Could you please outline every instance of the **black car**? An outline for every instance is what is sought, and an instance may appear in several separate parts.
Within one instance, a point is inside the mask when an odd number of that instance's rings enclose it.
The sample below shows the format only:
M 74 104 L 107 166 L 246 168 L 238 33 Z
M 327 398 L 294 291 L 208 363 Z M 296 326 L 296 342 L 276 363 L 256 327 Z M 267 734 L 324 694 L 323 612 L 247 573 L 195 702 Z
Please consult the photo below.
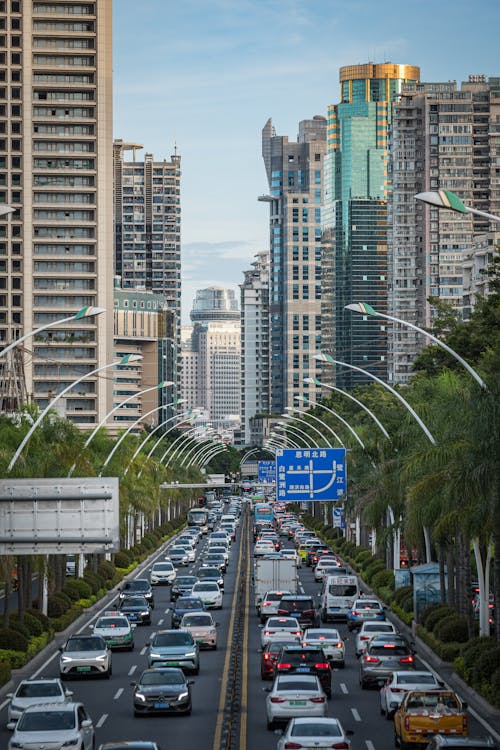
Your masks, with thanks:
M 320 555 L 326 553 L 331 554 L 331 550 L 327 546 L 322 543 L 316 543 L 311 546 L 311 548 L 307 551 L 305 560 L 306 566 L 313 567 L 316 565 Z
M 119 597 L 121 601 L 127 597 L 139 595 L 143 596 L 150 604 L 151 608 L 154 608 L 154 596 L 152 587 L 148 579 L 137 578 L 126 582 L 124 584 L 121 588 Z
M 118 606 L 119 611 L 127 617 L 130 622 L 143 625 L 147 624 L 151 624 L 151 606 L 144 596 L 129 596 L 121 600 Z
M 306 595 L 285 595 L 281 598 L 277 614 L 279 616 L 296 617 L 302 629 L 318 627 L 320 623 L 319 614 L 316 610 L 312 596 Z
M 219 567 L 217 566 L 213 566 L 211 567 L 202 567 L 198 572 L 198 577 L 200 581 L 205 580 L 212 580 L 216 582 L 223 591 L 224 587 L 224 579 Z
M 193 682 L 187 680 L 181 668 L 166 668 L 153 668 L 144 670 L 138 682 L 130 684 L 134 687 L 133 703 L 134 715 L 141 715 L 149 713 L 172 713 L 191 714 L 192 707 L 190 686 Z
M 199 580 L 197 576 L 178 576 L 175 581 L 172 585 L 170 591 L 170 601 L 175 602 L 179 597 L 188 595 L 191 591 L 194 584 Z
M 207 553 L 202 562 L 201 567 L 218 567 L 223 574 L 226 570 L 226 562 L 223 553 L 212 553 Z
M 206 609 L 201 599 L 197 597 L 179 597 L 175 604 L 171 609 L 171 629 L 178 629 L 181 621 L 184 614 L 193 611 L 202 611 Z
M 274 665 L 274 675 L 283 674 L 308 674 L 317 676 L 326 695 L 329 699 L 332 694 L 331 679 L 332 669 L 329 661 L 324 654 L 323 649 L 312 646 L 304 646 L 288 644 L 282 646 Z

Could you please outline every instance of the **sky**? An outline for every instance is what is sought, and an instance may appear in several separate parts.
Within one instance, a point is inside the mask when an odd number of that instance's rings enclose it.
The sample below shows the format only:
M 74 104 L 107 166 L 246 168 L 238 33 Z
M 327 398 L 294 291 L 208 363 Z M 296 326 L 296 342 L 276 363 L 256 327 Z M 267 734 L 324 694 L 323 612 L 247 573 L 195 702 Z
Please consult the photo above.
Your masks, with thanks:
M 368 62 L 389 62 L 421 66 L 421 81 L 466 81 L 469 74 L 500 76 L 498 33 L 500 26 L 500 0 L 352 0 L 153 0 L 114 0 L 114 137 L 141 143 L 157 160 L 170 159 L 176 145 L 181 158 L 182 260 L 182 322 L 187 325 L 195 291 L 213 284 L 233 288 L 239 298 L 238 287 L 258 251 L 268 250 L 268 204 L 256 202 L 258 196 L 269 192 L 261 152 L 261 130 L 270 116 L 278 134 L 296 140 L 299 120 L 326 114 L 327 106 L 339 102 L 339 67 Z

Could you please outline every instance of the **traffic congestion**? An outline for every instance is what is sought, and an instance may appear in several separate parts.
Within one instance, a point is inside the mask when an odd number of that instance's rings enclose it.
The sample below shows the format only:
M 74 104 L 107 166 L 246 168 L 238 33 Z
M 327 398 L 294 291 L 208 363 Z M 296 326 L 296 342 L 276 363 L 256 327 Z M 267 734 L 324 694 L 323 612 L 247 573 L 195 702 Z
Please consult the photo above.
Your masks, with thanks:
M 189 510 L 186 526 L 122 584 L 111 599 L 78 630 L 57 641 L 57 649 L 35 668 L 29 665 L 1 704 L 0 747 L 10 750 L 126 750 L 166 750 L 171 747 L 198 748 L 242 747 L 250 750 L 316 748 L 379 750 L 394 746 L 404 748 L 484 748 L 493 746 L 485 726 L 469 712 L 467 705 L 418 654 L 414 643 L 399 631 L 395 620 L 376 598 L 364 592 L 360 580 L 314 533 L 303 526 L 298 512 L 265 498 L 209 494 L 203 507 Z

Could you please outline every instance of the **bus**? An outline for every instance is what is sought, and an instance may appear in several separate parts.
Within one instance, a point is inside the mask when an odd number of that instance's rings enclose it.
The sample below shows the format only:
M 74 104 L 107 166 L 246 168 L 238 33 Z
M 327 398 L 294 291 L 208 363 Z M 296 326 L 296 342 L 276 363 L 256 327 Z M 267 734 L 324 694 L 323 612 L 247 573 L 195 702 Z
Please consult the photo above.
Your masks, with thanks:
M 272 504 L 261 502 L 259 502 L 254 504 L 254 524 L 261 521 L 265 521 L 274 522 L 274 510 Z
M 187 526 L 199 526 L 203 534 L 208 533 L 208 519 L 209 511 L 204 508 L 194 508 L 189 510 L 187 514 Z

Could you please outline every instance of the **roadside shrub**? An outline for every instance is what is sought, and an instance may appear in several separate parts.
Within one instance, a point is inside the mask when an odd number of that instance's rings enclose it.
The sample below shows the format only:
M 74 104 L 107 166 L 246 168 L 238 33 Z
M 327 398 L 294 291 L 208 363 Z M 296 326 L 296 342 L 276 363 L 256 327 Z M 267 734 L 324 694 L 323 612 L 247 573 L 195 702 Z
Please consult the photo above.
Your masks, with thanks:
M 465 643 L 468 639 L 468 625 L 465 618 L 457 616 L 451 616 L 439 621 L 434 629 L 434 633 L 438 639 L 444 643 L 453 642 Z
M 365 568 L 364 572 L 364 576 L 363 576 L 368 583 L 371 584 L 373 577 L 378 573 L 386 570 L 384 563 L 380 560 L 374 560 Z
M 64 606 L 63 602 L 55 596 L 48 596 L 48 616 L 51 618 L 58 618 L 62 615 L 67 611 L 68 607 Z
M 54 618 L 52 622 L 53 627 L 55 632 L 60 632 L 66 630 L 67 627 L 78 618 L 82 612 L 84 608 L 79 605 L 73 605 L 69 610 L 63 613 L 59 616 Z
M 484 653 L 489 653 L 497 646 L 496 642 L 493 638 L 485 637 L 470 640 L 463 649 L 462 654 L 464 669 L 469 670 L 473 668 L 480 655 Z
M 53 596 L 53 597 L 58 599 L 66 610 L 70 608 L 72 604 L 70 597 L 65 593 L 62 591 L 58 592 L 56 592 Z
M 92 592 L 92 587 L 86 580 L 78 578 L 67 581 L 64 590 L 73 602 L 78 601 L 79 599 L 91 597 Z
M 88 568 L 84 570 L 83 578 L 85 582 L 89 585 L 91 589 L 91 593 L 96 594 L 100 589 L 104 588 L 104 579 L 99 575 L 93 571 Z
M 131 560 L 128 554 L 123 550 L 122 550 L 114 554 L 114 563 L 117 568 L 123 568 L 125 569 L 129 567 Z
M 150 550 L 154 549 L 155 545 L 155 541 L 151 539 L 150 535 L 144 535 L 141 541 L 142 546 L 148 550 Z
M 44 630 L 50 630 L 51 624 L 49 617 L 44 614 L 39 610 L 35 608 L 31 608 L 25 612 L 30 615 L 36 619 L 40 622 Z
M 18 631 L 10 628 L 0 628 L 0 649 L 5 649 L 24 652 L 28 649 L 28 638 Z
M 450 607 L 446 605 L 442 605 L 441 607 L 438 607 L 426 617 L 425 624 L 424 626 L 428 631 L 433 632 L 436 624 L 441 620 L 450 615 L 456 615 L 456 611 Z
M 408 613 L 413 612 L 413 591 L 410 591 L 405 597 L 401 598 L 400 603 L 401 608 L 404 612 Z
M 395 590 L 393 597 L 393 601 L 398 604 L 402 605 L 403 600 L 410 596 L 413 600 L 413 586 L 406 586 Z
M 354 559 L 355 563 L 361 567 L 365 567 L 369 562 L 373 562 L 375 559 L 370 551 L 364 548 L 361 551 L 354 555 Z
M 489 682 L 493 672 L 500 668 L 500 647 L 498 645 L 486 651 L 484 651 L 478 656 L 471 673 L 472 677 L 473 687 L 480 688 L 483 682 Z
M 105 560 L 100 563 L 98 567 L 97 573 L 106 581 L 113 579 L 115 574 L 115 566 L 112 562 Z
M 20 669 L 25 665 L 27 661 L 27 657 L 25 652 L 8 649 L 0 649 L 0 661 L 6 661 L 10 665 L 11 669 Z
M 500 707 L 500 668 L 497 668 L 493 673 L 491 677 L 491 699 L 493 703 L 496 707 Z
M 10 665 L 8 661 L 0 661 L 0 685 L 5 685 L 11 678 L 11 669 Z
M 446 605 L 441 602 L 433 604 L 424 609 L 421 613 L 419 622 L 425 627 L 427 627 L 427 619 L 430 614 L 438 609 L 439 609 Z
M 28 612 L 24 612 L 24 619 L 22 625 L 26 631 L 25 634 L 23 628 L 19 630 L 28 637 L 35 636 L 39 636 L 43 631 L 43 626 L 39 619 L 38 619 Z M 19 618 L 18 613 L 12 613 L 9 618 L 10 628 L 20 629 L 16 626 L 21 625 Z
M 384 588 L 391 589 L 393 592 L 395 586 L 395 582 L 394 575 L 393 571 L 385 569 L 380 571 L 373 576 L 371 583 L 373 587 L 378 588 Z
M 25 638 L 29 640 L 30 636 L 29 628 L 24 624 L 19 621 L 17 613 L 9 615 L 9 629 L 14 630 L 19 633 L 23 635 Z

